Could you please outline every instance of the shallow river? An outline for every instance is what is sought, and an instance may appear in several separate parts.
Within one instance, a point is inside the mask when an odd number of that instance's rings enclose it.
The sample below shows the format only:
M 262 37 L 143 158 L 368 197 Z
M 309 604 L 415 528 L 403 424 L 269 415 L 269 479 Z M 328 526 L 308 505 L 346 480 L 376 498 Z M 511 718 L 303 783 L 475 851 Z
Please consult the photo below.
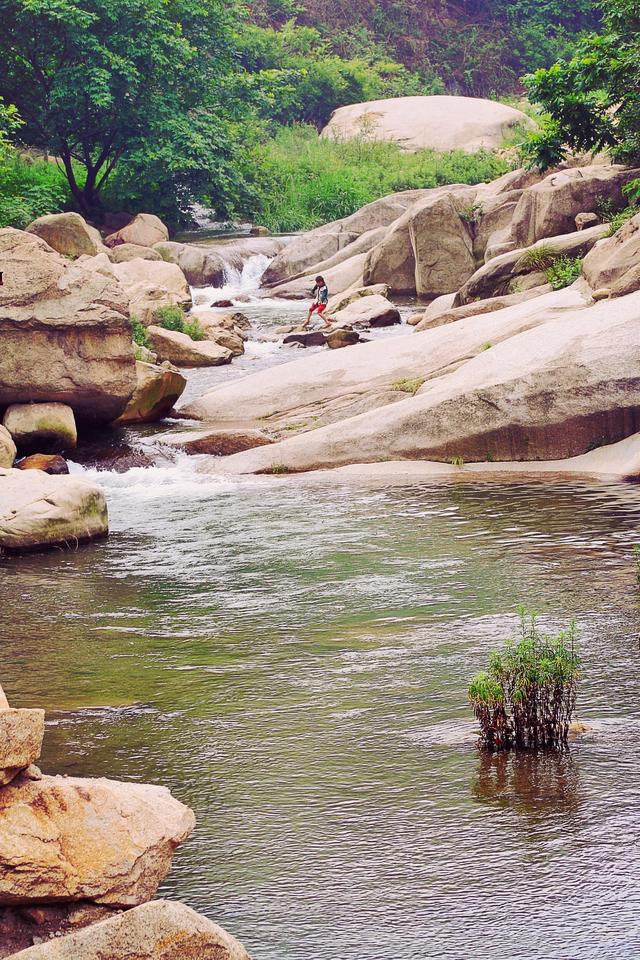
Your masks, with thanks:
M 47 771 L 165 783 L 197 812 L 197 833 L 178 853 L 162 894 L 184 900 L 240 937 L 257 960 L 633 960 L 640 956 L 640 862 L 638 808 L 640 799 L 639 598 L 631 550 L 640 524 L 640 487 L 630 485 L 461 483 L 402 486 L 279 477 L 226 480 L 197 473 L 199 458 L 180 457 L 173 463 L 98 476 L 108 491 L 112 534 L 107 541 L 71 551 L 0 560 L 0 677 L 15 704 L 47 708 L 48 723 L 42 767 Z M 593 729 L 559 756 L 490 759 L 477 752 L 465 685 L 493 647 L 513 631 L 518 603 L 537 608 L 549 627 L 579 618 L 584 666 L 578 713 Z M 254 341 L 241 362 L 193 376 L 189 388 L 195 395 L 211 382 L 284 359 L 272 343 Z M 246 308 L 263 328 L 284 319 L 255 304 Z

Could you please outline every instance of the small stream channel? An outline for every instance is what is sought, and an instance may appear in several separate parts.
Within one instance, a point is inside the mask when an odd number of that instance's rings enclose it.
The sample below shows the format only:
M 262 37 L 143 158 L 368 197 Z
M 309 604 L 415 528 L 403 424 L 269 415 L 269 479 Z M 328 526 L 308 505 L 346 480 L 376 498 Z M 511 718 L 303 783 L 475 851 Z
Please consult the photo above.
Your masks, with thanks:
M 164 783 L 197 812 L 197 833 L 179 852 L 161 894 L 182 899 L 238 935 L 257 960 L 633 960 L 640 955 L 640 860 L 638 818 L 640 795 L 639 605 L 631 552 L 640 522 L 640 486 L 619 484 L 513 483 L 354 484 L 299 477 L 222 478 L 197 473 L 197 458 L 180 457 L 120 473 L 90 469 L 108 491 L 112 533 L 108 540 L 71 551 L 0 559 L 0 607 L 4 626 L 0 670 L 7 693 L 17 704 L 47 708 L 44 770 Z M 584 674 L 579 693 L 579 715 L 594 728 L 560 755 L 487 758 L 478 753 L 466 701 L 466 683 L 496 644 L 514 629 L 518 602 L 540 610 L 544 624 L 558 626 L 574 614 L 581 628 Z M 190 391 L 281 359 L 282 349 L 259 335 L 305 305 L 262 302 L 243 305 L 258 334 L 241 362 L 190 375 Z

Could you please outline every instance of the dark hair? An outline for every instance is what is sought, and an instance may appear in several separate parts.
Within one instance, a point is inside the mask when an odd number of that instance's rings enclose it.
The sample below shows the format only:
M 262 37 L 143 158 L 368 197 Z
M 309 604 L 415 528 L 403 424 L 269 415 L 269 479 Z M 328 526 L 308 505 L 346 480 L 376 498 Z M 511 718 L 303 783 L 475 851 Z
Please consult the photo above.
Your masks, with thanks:
M 315 279 L 317 284 L 325 284 L 325 281 L 323 277 L 321 276 L 317 276 Z

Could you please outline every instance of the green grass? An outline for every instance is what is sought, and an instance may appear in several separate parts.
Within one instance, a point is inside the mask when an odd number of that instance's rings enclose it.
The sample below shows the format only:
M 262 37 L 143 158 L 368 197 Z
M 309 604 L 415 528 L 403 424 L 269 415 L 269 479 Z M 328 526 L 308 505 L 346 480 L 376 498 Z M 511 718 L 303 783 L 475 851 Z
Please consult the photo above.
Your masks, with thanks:
M 206 339 L 206 334 L 197 318 L 186 317 L 183 307 L 176 305 L 159 308 L 154 312 L 154 322 L 165 329 L 185 334 L 195 341 L 202 341 Z
M 451 183 L 473 184 L 498 178 L 509 169 L 508 161 L 486 150 L 471 155 L 459 151 L 440 153 L 428 150 L 405 154 L 396 144 L 365 139 L 340 142 L 321 139 L 313 127 L 299 125 L 281 129 L 274 138 L 260 148 L 261 157 L 259 217 L 262 223 L 275 232 L 309 229 L 350 214 L 371 201 L 391 193 L 409 189 L 428 188 Z
M 45 214 L 59 212 L 70 207 L 70 194 L 65 175 L 56 164 L 22 154 L 13 149 L 9 149 L 6 154 L 0 157 L 0 228 L 11 227 L 22 229 L 35 219 Z
M 629 206 L 610 217 L 608 221 L 609 225 L 607 236 L 611 237 L 627 222 L 640 212 L 640 207 L 636 206 Z
M 545 271 L 546 278 L 551 285 L 553 290 L 559 290 L 571 285 L 582 275 L 582 258 L 575 258 L 561 257 L 553 262 Z
M 130 320 L 133 341 L 136 345 L 147 348 L 151 346 L 148 334 L 146 328 L 140 319 L 134 315 L 131 315 Z
M 515 270 L 521 272 L 539 270 L 545 270 L 561 257 L 560 252 L 549 243 L 543 243 L 531 248 L 524 252 L 515 265 Z
M 411 378 L 399 379 L 392 384 L 392 389 L 398 391 L 404 392 L 413 396 L 424 383 L 426 379 L 419 377 L 415 378 Z
M 451 458 L 450 463 L 452 466 L 462 468 L 465 463 L 464 458 L 460 456 L 455 456 Z

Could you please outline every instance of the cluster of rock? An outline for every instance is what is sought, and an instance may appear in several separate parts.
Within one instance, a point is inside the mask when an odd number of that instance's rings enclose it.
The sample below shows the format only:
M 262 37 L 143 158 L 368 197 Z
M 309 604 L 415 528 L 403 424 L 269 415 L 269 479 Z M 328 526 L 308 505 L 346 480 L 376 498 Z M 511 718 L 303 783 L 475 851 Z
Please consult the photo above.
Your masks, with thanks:
M 162 787 L 108 780 L 44 775 L 35 764 L 40 756 L 44 732 L 44 710 L 11 709 L 0 687 L 0 958 L 31 960 L 171 960 L 250 960 L 243 946 L 219 926 L 180 903 L 152 899 L 169 870 L 175 849 L 194 830 L 193 812 Z
M 640 418 L 640 213 L 613 236 L 595 212 L 608 204 L 623 206 L 622 187 L 640 175 L 640 171 L 600 163 L 558 171 L 546 177 L 518 170 L 489 185 L 447 187 L 390 197 L 294 241 L 271 263 L 270 272 L 275 291 L 289 295 L 299 279 L 282 284 L 288 273 L 309 277 L 321 271 L 335 292 L 329 269 L 319 269 L 314 257 L 335 258 L 335 269 L 349 276 L 348 296 L 378 283 L 430 299 L 430 306 L 416 317 L 417 333 L 365 344 L 346 357 L 340 352 L 320 353 L 216 388 L 183 409 L 182 414 L 223 427 L 231 409 L 236 417 L 258 421 L 281 439 L 275 444 L 236 454 L 213 467 L 232 472 L 291 472 L 364 464 L 421 461 L 426 472 L 492 472 L 513 470 L 608 473 L 632 477 L 640 472 L 637 434 Z M 582 278 L 564 289 L 552 289 L 541 269 L 546 257 L 584 258 Z

